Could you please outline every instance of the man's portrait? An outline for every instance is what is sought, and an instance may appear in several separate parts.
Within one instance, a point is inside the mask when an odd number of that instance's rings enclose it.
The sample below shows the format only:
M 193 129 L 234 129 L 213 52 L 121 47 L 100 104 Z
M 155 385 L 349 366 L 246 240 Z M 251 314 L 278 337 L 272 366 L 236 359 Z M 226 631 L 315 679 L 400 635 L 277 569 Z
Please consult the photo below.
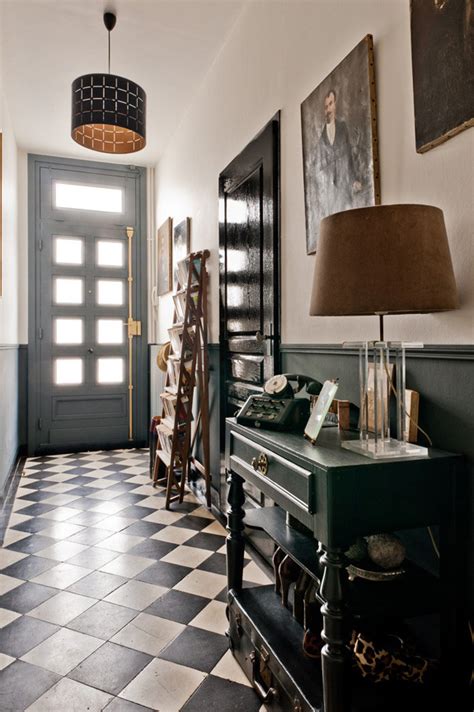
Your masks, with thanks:
M 372 37 L 368 35 L 357 46 L 310 95 L 301 105 L 306 222 L 307 254 L 316 252 L 320 220 L 333 213 L 353 208 L 369 206 L 380 203 L 378 173 L 375 89 Z

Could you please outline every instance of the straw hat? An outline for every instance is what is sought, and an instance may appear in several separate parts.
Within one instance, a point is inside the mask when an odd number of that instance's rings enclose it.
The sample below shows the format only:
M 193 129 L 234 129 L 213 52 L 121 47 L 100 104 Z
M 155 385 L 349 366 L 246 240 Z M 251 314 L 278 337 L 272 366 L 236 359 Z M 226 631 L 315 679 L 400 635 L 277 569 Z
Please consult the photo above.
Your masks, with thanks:
M 170 342 L 168 341 L 162 345 L 157 355 L 156 360 L 157 365 L 160 370 L 166 372 L 167 368 L 167 361 L 169 356 L 170 350 Z

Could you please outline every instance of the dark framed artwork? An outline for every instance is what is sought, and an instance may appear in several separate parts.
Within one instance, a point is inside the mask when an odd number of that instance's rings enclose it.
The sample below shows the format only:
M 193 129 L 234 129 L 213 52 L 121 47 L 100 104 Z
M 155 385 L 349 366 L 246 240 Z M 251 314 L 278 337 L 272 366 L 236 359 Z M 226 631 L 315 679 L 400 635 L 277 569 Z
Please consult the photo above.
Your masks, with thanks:
M 415 118 L 416 152 L 423 153 L 440 144 L 467 128 L 474 126 L 474 0 L 411 0 L 411 40 Z
M 307 254 L 314 253 L 317 249 L 320 221 L 328 215 L 349 209 L 380 204 L 380 188 L 378 160 L 375 80 L 373 42 L 372 36 L 368 34 L 301 104 L 303 159 Z
M 190 231 L 191 219 L 188 217 L 174 227 L 173 236 L 173 270 L 175 277 L 175 281 L 177 281 L 177 264 L 189 254 L 190 250 Z
M 157 275 L 157 281 L 158 295 L 163 295 L 172 290 L 172 218 L 167 218 L 165 222 L 160 226 L 157 232 L 157 252 L 158 256 Z

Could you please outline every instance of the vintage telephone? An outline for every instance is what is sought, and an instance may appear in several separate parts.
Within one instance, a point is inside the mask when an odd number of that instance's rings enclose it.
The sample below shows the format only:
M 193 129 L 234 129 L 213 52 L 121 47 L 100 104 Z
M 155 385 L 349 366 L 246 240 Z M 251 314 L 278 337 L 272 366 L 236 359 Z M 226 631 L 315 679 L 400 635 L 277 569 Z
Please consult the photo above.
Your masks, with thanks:
M 303 375 L 293 374 L 283 374 L 271 377 L 265 384 L 263 393 L 249 397 L 236 416 L 237 422 L 244 425 L 282 431 L 303 431 L 310 415 L 310 399 L 305 397 L 295 398 L 295 394 L 305 387 L 308 395 L 318 395 L 323 385 L 312 378 Z M 290 384 L 291 380 L 296 382 L 295 388 Z

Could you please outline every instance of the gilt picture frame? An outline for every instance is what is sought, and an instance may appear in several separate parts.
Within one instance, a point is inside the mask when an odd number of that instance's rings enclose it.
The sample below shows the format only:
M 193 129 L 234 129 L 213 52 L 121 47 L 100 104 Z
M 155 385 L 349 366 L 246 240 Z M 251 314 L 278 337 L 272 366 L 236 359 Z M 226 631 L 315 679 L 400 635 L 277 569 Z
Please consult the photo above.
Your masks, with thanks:
M 321 220 L 331 214 L 349 209 L 380 204 L 380 183 L 378 153 L 375 79 L 373 41 L 372 35 L 367 35 L 311 93 L 301 104 L 301 115 L 307 254 L 315 253 L 317 247 Z
M 161 296 L 171 291 L 172 287 L 172 230 L 173 222 L 170 216 L 158 229 L 157 234 L 157 285 L 158 295 Z
M 411 41 L 416 149 L 418 153 L 423 153 L 441 144 L 468 128 L 474 126 L 474 0 L 457 1 L 449 0 L 411 0 L 410 7 Z

